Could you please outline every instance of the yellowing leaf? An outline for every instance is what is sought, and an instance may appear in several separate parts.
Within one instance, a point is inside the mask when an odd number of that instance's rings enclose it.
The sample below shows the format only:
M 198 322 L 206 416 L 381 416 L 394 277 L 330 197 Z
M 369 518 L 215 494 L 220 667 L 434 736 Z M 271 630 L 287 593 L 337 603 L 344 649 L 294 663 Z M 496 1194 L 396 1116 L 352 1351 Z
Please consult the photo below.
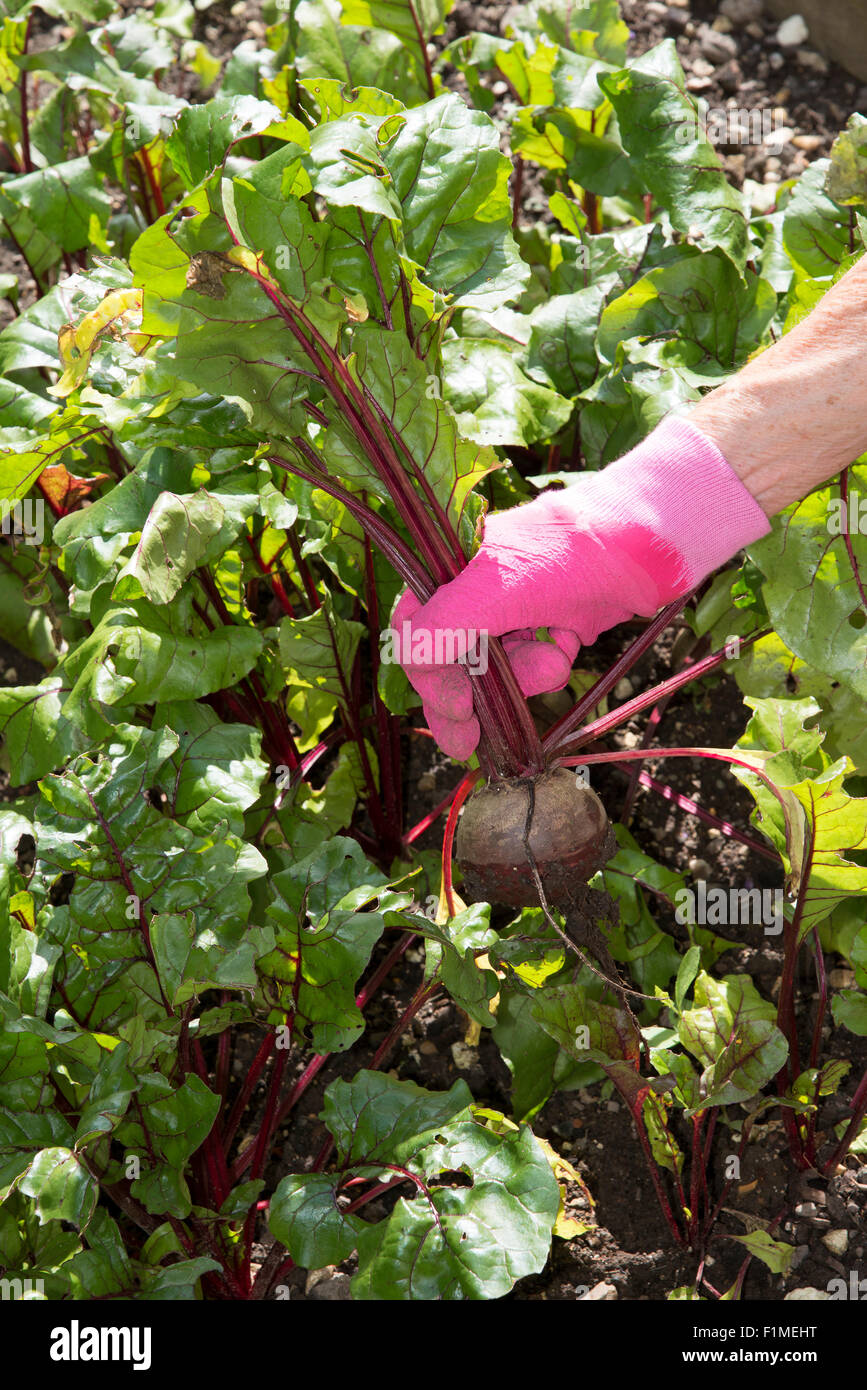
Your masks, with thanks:
M 70 395 L 85 378 L 94 352 L 102 337 L 118 319 L 127 314 L 141 314 L 143 292 L 139 289 L 119 289 L 109 293 L 97 307 L 85 316 L 77 326 L 66 324 L 58 331 L 58 344 L 64 371 L 58 383 L 49 389 L 49 393 L 62 399 Z

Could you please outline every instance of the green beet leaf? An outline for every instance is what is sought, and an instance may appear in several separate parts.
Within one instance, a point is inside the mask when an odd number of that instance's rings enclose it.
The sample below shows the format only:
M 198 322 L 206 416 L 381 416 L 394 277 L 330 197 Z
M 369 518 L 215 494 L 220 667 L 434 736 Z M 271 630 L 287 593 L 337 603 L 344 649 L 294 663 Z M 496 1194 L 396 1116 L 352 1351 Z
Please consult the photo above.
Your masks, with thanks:
M 343 1171 L 408 1174 L 416 1194 L 400 1198 L 389 1218 L 372 1226 L 340 1212 L 335 1199 L 335 1180 L 319 1175 L 288 1177 L 281 1183 L 272 1205 L 271 1226 L 297 1259 L 320 1263 L 358 1248 L 360 1268 L 352 1283 L 355 1299 L 472 1299 L 498 1297 L 508 1292 L 517 1278 L 542 1267 L 559 1207 L 559 1186 L 543 1153 L 528 1129 L 498 1128 L 474 1117 L 470 1093 L 461 1081 L 441 1096 L 375 1073 L 361 1072 L 351 1083 L 338 1081 L 328 1089 L 323 1117 L 333 1133 Z M 449 1175 L 464 1175 L 458 1184 Z

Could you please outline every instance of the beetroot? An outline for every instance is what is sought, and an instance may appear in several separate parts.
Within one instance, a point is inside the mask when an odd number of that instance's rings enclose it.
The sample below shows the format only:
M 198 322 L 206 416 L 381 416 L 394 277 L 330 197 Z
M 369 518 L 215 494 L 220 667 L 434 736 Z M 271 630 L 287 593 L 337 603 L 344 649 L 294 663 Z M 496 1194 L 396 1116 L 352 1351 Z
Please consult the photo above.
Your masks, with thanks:
M 594 792 L 578 782 L 574 774 L 562 767 L 531 777 L 489 782 L 470 796 L 459 823 L 455 855 L 464 875 L 464 897 L 514 906 L 537 906 L 540 901 L 527 851 L 528 844 L 550 905 L 566 907 L 575 902 L 594 873 L 612 856 L 617 847 L 604 807 Z M 527 831 L 532 795 L 532 810 Z

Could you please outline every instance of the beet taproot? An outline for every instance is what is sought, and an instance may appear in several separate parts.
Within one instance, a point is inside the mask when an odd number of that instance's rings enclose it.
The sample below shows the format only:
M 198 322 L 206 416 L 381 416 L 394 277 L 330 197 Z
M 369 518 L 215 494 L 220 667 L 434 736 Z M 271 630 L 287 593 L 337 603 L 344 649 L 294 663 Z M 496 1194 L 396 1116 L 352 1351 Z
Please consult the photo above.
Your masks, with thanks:
M 517 907 L 539 905 L 539 897 L 526 847 L 528 843 L 549 904 L 562 907 L 571 905 L 589 880 L 618 848 L 606 812 L 598 796 L 565 768 L 557 768 L 534 777 L 493 781 L 476 790 L 468 800 L 459 822 L 456 840 L 456 858 L 464 876 L 463 894 L 471 901 L 485 901 Z

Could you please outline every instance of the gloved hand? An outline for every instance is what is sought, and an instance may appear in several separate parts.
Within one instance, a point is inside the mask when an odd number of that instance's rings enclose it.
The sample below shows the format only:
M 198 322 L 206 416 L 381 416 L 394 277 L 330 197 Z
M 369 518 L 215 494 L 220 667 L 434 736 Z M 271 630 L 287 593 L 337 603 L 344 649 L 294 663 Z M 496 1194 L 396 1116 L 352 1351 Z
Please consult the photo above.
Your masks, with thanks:
M 661 606 L 688 591 L 743 546 L 768 533 L 770 526 L 765 514 L 714 444 L 682 417 L 669 417 L 629 454 L 598 472 L 579 474 L 571 487 L 545 493 L 530 503 L 486 517 L 482 546 L 463 572 L 423 605 L 408 591 L 399 598 L 391 621 L 399 636 L 409 620 L 413 650 L 427 654 L 418 634 L 427 632 L 427 653 L 437 653 L 436 630 L 483 632 L 501 638 L 525 696 L 564 687 L 579 647 L 593 642 L 602 631 L 634 615 L 652 616 Z M 470 757 L 481 733 L 473 709 L 472 677 L 466 664 L 413 663 L 410 646 L 400 642 L 400 661 L 421 699 L 431 732 L 446 754 L 461 760 Z M 546 627 L 552 641 L 535 641 L 534 631 Z

